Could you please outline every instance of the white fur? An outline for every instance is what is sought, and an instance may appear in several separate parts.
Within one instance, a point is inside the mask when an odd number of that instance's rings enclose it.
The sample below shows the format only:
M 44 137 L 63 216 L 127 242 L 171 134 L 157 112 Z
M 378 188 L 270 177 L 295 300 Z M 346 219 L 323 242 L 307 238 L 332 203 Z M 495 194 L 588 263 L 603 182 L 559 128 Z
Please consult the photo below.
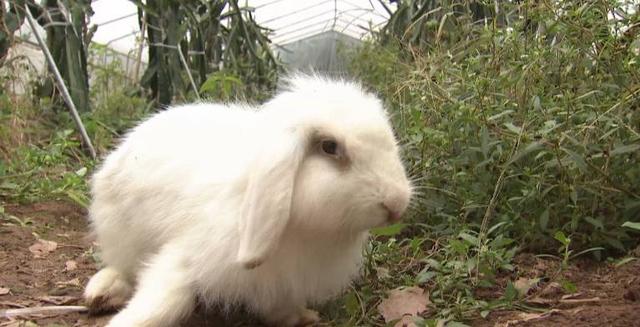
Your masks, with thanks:
M 359 272 L 368 229 L 388 223 L 389 211 L 400 214 L 406 209 L 411 195 L 411 187 L 399 158 L 396 141 L 380 101 L 351 82 L 299 75 L 289 79 L 289 88 L 259 108 L 238 105 L 196 104 L 171 108 L 155 115 L 132 130 L 119 147 L 108 156 L 92 181 L 91 221 L 107 267 L 94 276 L 84 294 L 90 306 L 96 297 L 110 297 L 108 285 L 114 284 L 114 276 L 120 276 L 122 285 L 136 285 L 136 292 L 125 308 L 110 322 L 109 326 L 173 326 L 192 311 L 197 298 L 211 304 L 231 305 L 242 304 L 273 324 L 289 326 L 314 322 L 319 318 L 307 305 L 323 302 L 340 293 Z M 335 139 L 349 159 L 331 157 L 320 151 L 319 141 L 326 138 Z
M 131 296 L 133 292 L 133 289 L 129 282 L 116 270 L 110 267 L 103 268 L 90 281 L 86 287 L 85 292 L 85 297 L 89 302 L 99 306 L 91 309 L 103 310 L 101 309 L 116 309 L 124 306 Z

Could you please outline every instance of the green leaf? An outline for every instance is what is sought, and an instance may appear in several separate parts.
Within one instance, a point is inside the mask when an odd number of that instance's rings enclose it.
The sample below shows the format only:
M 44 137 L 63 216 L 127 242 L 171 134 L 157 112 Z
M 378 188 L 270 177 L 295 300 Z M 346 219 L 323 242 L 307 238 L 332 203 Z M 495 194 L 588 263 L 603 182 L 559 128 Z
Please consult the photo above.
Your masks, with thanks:
M 640 222 L 630 222 L 628 221 L 624 223 L 623 222 L 622 227 L 625 227 L 630 228 L 635 230 L 640 231 Z
M 487 317 L 490 313 L 492 311 L 488 310 L 483 310 L 480 312 L 480 316 L 483 318 L 487 318 Z
M 570 239 L 566 237 L 564 233 L 561 231 L 557 231 L 554 236 L 554 238 L 566 246 L 566 245 L 570 244 Z
M 514 112 L 513 110 L 506 110 L 498 114 L 491 116 L 486 120 L 491 121 L 498 119 L 502 117 L 510 114 Z
M 577 286 L 573 283 L 572 282 L 567 280 L 564 280 L 560 282 L 562 287 L 567 293 L 572 294 L 577 292 Z
M 572 188 L 570 193 L 570 197 L 575 206 L 576 205 L 577 205 L 578 198 L 578 194 L 576 189 L 574 188 Z
M 536 111 L 542 110 L 541 104 L 540 97 L 536 95 L 536 96 L 533 97 L 533 106 Z
M 83 177 L 85 176 L 87 172 L 87 168 L 85 167 L 83 167 L 74 172 L 78 176 Z
M 520 134 L 522 132 L 522 128 L 514 125 L 515 124 L 508 122 L 510 123 L 505 123 L 504 126 L 510 131 L 516 134 Z
M 563 147 L 562 150 L 566 153 L 567 153 L 569 157 L 576 165 L 581 171 L 586 172 L 588 171 L 588 166 L 586 162 L 582 156 L 577 153 L 573 151 Z
M 65 193 L 69 198 L 79 205 L 85 208 L 88 208 L 90 200 L 85 195 L 72 190 L 67 190 Z
M 542 230 L 546 230 L 548 225 L 549 217 L 549 210 L 547 207 L 540 216 L 539 219 L 539 225 Z
M 509 281 L 505 290 L 504 299 L 510 302 L 516 300 L 519 294 L 518 290 L 515 287 L 513 283 Z
M 630 145 L 625 145 L 619 146 L 615 148 L 610 152 L 610 156 L 612 156 L 633 152 L 637 152 L 640 148 L 640 144 L 628 144 Z
M 521 159 L 525 156 L 533 152 L 541 149 L 545 147 L 544 146 L 541 142 L 537 141 L 536 141 L 529 144 L 522 149 L 517 152 L 513 156 L 507 163 L 507 165 L 511 164 Z
M 502 235 L 499 235 L 491 241 L 490 244 L 493 249 L 498 249 L 503 248 L 513 243 L 514 241 L 513 239 L 507 238 Z
M 345 306 L 346 310 L 349 314 L 351 317 L 358 315 L 358 314 L 360 310 L 360 305 L 357 297 L 355 292 L 350 292 L 345 298 Z
M 580 256 L 584 254 L 592 252 L 597 252 L 602 251 L 605 249 L 602 247 L 595 247 L 587 249 L 586 249 L 570 256 L 570 259 L 572 259 Z
M 477 237 L 464 232 L 461 232 L 458 236 L 469 243 L 471 245 L 477 246 L 478 244 L 478 239 Z
M 640 209 L 640 201 L 630 201 L 625 204 L 625 210 L 629 211 L 632 210 L 636 209 L 636 208 Z
M 618 239 L 611 237 L 605 237 L 606 242 L 614 248 L 615 248 L 621 251 L 626 251 L 626 249 L 623 243 Z
M 442 268 L 442 264 L 438 261 L 432 258 L 430 258 L 425 260 L 426 263 L 430 265 L 429 266 L 435 270 L 441 270 Z
M 544 122 L 544 127 L 539 130 L 538 132 L 543 135 L 547 135 L 554 130 L 563 125 L 556 122 L 557 121 L 552 119 Z
M 469 245 L 468 244 L 463 242 L 456 239 L 451 239 L 449 242 L 449 246 L 458 254 L 462 255 L 467 253 L 469 249 Z
M 400 224 L 395 224 L 387 226 L 372 229 L 370 233 L 376 236 L 393 236 L 398 234 L 408 225 L 403 223 L 398 223 Z
M 484 156 L 487 159 L 488 155 L 490 147 L 489 142 L 490 144 L 490 138 L 486 126 L 482 126 L 480 136 L 481 134 L 481 149 Z
M 505 221 L 502 222 L 498 223 L 490 228 L 488 230 L 486 234 L 489 235 L 490 235 L 496 230 L 500 227 L 508 223 Z
M 422 271 L 416 276 L 416 282 L 419 284 L 423 284 L 429 281 L 438 274 L 436 272 L 427 270 L 429 268 L 427 268 Z
M 604 226 L 602 222 L 601 221 L 588 216 L 587 216 L 583 218 L 586 221 L 590 224 L 599 229 L 604 229 Z
M 627 258 L 623 258 L 614 263 L 615 268 L 616 267 L 619 267 L 628 263 L 632 261 L 638 259 L 635 257 L 625 257 Z
M 0 189 L 14 190 L 19 188 L 19 185 L 15 183 L 6 181 L 1 184 L 0 185 Z

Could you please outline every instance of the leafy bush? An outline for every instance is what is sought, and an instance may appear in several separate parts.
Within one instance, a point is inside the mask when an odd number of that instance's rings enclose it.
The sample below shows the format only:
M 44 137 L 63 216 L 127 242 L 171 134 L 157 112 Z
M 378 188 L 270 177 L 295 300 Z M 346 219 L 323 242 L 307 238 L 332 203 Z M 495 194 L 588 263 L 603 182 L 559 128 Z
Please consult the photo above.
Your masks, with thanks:
M 640 82 L 638 52 L 633 42 L 636 31 L 619 29 L 639 22 L 638 13 L 628 15 L 617 21 L 606 20 L 606 12 L 624 12 L 615 1 L 595 1 L 581 6 L 568 2 L 521 3 L 510 9 L 522 15 L 506 26 L 490 19 L 485 24 L 469 23 L 467 37 L 439 43 L 433 40 L 426 46 L 417 46 L 405 40 L 391 41 L 388 36 L 365 46 L 356 54 L 352 64 L 352 71 L 388 99 L 405 151 L 404 155 L 418 186 L 416 220 L 457 230 L 468 227 L 480 233 L 481 240 L 488 226 L 503 222 L 506 237 L 517 239 L 523 248 L 534 250 L 556 250 L 555 231 L 562 231 L 571 237 L 573 246 L 580 248 L 602 246 L 610 250 L 623 251 L 638 244 L 637 234 L 620 226 L 626 221 L 637 222 L 640 218 L 640 110 Z M 426 24 L 424 28 L 441 29 L 439 24 Z
M 49 98 L 41 98 L 30 93 L 21 94 L 0 95 L 0 137 L 4 140 L 0 144 L 0 200 L 28 202 L 49 198 L 66 198 L 84 206 L 88 204 L 87 177 L 96 163 L 85 155 L 74 122 L 67 110 L 58 110 Z M 106 65 L 92 65 L 94 76 L 92 83 L 92 111 L 81 114 L 85 127 L 99 154 L 103 154 L 109 151 L 126 130 L 150 112 L 150 102 L 136 94 L 136 88 L 131 88 L 126 76 L 116 61 Z M 5 79 L 10 81 L 19 77 L 8 72 Z M 25 84 L 28 92 L 31 88 L 30 84 Z
M 83 205 L 87 204 L 85 175 L 93 165 L 92 161 L 85 157 L 81 149 L 79 139 L 74 134 L 71 123 L 66 127 L 56 131 L 52 128 L 51 121 L 60 120 L 59 114 L 45 110 L 35 110 L 36 106 L 24 100 L 16 99 L 12 101 L 6 99 L 0 102 L 0 133 L 6 141 L 0 149 L 0 200 L 12 200 L 22 202 L 27 202 L 45 198 L 67 198 Z

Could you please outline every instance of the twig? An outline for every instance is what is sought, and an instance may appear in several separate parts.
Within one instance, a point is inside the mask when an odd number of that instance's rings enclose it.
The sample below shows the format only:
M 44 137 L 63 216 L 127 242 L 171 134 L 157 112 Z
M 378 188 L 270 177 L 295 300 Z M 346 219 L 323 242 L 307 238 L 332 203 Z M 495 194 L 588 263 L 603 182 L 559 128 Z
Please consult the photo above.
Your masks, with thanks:
M 593 127 L 597 123 L 598 123 L 601 118 L 606 116 L 612 111 L 616 109 L 626 102 L 630 99 L 634 98 L 636 96 L 640 93 L 640 88 L 637 88 L 623 99 L 612 106 L 603 113 L 597 117 L 588 125 L 583 127 L 580 132 L 584 132 L 585 130 Z M 622 122 L 623 125 L 632 133 L 637 137 L 640 137 L 640 133 L 636 132 L 632 127 L 627 125 Z
M 593 297 L 595 298 L 575 299 L 561 299 L 558 303 L 569 305 L 578 305 L 588 303 L 595 303 L 600 301 L 602 300 L 598 297 Z
M 58 244 L 57 247 L 60 248 L 70 248 L 83 249 L 87 248 L 85 246 L 72 244 Z
M 43 306 L 39 307 L 35 307 L 15 309 L 10 309 L 0 310 L 0 317 L 8 318 L 12 318 L 18 316 L 28 316 L 42 314 L 64 314 L 80 312 L 87 312 L 88 308 L 84 306 Z
M 135 79 L 137 79 L 141 76 L 139 74 L 142 61 L 142 54 L 144 46 L 145 35 L 146 29 L 146 20 L 143 15 L 142 19 L 142 23 L 140 37 L 140 44 L 139 44 L 137 56 L 135 69 L 134 76 Z
M 199 92 L 191 72 L 188 64 L 184 56 L 180 46 L 176 46 L 177 50 L 182 63 L 187 74 L 189 78 L 190 82 L 195 94 L 199 101 L 201 98 Z
M 96 123 L 100 126 L 104 128 L 115 136 L 118 137 L 121 135 L 114 129 L 102 122 L 96 119 L 94 119 Z

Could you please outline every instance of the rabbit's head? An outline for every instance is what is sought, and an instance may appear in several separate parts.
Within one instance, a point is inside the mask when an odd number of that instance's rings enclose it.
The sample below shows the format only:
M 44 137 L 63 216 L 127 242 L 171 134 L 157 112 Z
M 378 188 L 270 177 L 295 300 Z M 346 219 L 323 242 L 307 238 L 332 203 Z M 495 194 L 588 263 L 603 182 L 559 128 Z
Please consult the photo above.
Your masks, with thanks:
M 239 259 L 247 268 L 259 265 L 277 245 L 283 232 L 303 233 L 317 237 L 329 238 L 340 235 L 356 235 L 371 228 L 398 221 L 408 206 L 412 193 L 412 187 L 401 161 L 397 142 L 382 104 L 380 100 L 354 83 L 342 80 L 332 80 L 311 76 L 294 76 L 288 80 L 289 88 L 267 103 L 261 112 L 263 129 L 271 131 L 260 142 L 262 146 L 251 173 L 243 207 Z

